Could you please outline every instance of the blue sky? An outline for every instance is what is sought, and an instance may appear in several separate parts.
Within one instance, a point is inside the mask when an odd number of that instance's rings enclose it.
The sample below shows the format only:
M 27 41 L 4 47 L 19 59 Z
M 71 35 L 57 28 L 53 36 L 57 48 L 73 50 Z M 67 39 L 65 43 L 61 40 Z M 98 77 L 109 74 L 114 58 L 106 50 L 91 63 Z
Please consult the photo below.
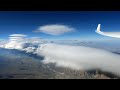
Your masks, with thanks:
M 0 30 L 1 36 L 0 34 L 0 39 L 9 38 L 7 37 L 11 34 L 25 34 L 29 36 L 30 37 L 37 37 L 53 39 L 87 39 L 111 39 L 110 37 L 102 36 L 96 33 L 95 32 L 96 29 L 98 24 L 100 23 L 102 27 L 101 28 L 102 31 L 120 31 L 120 11 L 0 11 Z M 43 33 L 38 33 L 32 32 L 37 29 L 38 29 L 38 27 L 46 25 L 50 25 L 48 24 L 59 24 L 66 25 L 72 27 L 76 29 L 76 31 L 71 33 L 68 33 L 61 35 L 56 36 Z

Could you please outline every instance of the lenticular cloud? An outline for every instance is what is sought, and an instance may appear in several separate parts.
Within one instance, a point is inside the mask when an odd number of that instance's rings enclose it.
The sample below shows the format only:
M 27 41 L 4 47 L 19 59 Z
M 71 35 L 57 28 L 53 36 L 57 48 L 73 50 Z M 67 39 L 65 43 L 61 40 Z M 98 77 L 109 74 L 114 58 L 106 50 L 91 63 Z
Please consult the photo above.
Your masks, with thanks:
M 14 34 L 10 35 L 10 37 L 26 37 L 28 35 L 20 34 Z
M 39 27 L 38 30 L 34 31 L 37 32 L 41 32 L 52 35 L 62 35 L 62 34 L 75 31 L 75 29 L 67 26 L 65 25 L 54 24 L 52 25 L 47 25 Z

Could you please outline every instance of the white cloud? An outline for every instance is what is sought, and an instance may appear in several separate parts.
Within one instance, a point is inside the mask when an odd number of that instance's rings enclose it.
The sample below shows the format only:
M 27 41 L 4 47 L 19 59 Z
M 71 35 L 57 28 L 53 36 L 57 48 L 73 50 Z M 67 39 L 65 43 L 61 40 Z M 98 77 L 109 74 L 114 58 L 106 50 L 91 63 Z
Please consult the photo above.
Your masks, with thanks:
M 19 37 L 9 37 L 9 40 L 12 41 L 23 41 L 27 38 Z
M 26 43 L 25 45 L 26 39 L 25 37 L 28 35 L 20 34 L 13 34 L 8 36 L 11 36 L 9 37 L 9 41 L 5 44 L 4 45 L 3 47 L 9 49 L 16 49 L 21 50 L 25 47 Z
M 20 34 L 13 34 L 8 36 L 12 37 L 26 37 L 28 35 Z
M 40 44 L 45 42 L 45 41 L 38 37 L 26 38 L 27 35 L 19 34 L 13 34 L 8 36 L 11 36 L 9 37 L 9 41 L 8 41 L 4 43 L 3 41 L 1 42 L 0 43 L 0 47 L 10 49 L 16 49 L 28 52 L 33 52 L 37 45 L 38 47 Z
M 26 53 L 35 53 L 33 52 L 37 49 L 34 47 L 28 47 L 22 50 L 26 51 Z
M 53 25 L 47 25 L 39 27 L 38 30 L 34 31 L 37 32 L 41 32 L 52 35 L 62 35 L 62 34 L 70 32 L 75 31 L 75 29 L 67 26 L 66 25 L 62 25 L 57 24 Z
M 42 44 L 41 47 L 38 48 L 35 53 L 38 53 L 36 54 L 41 55 L 45 57 L 45 60 L 43 60 L 43 63 L 56 63 L 57 66 L 68 67 L 73 69 L 84 70 L 98 69 L 98 68 L 104 71 L 106 71 L 111 72 L 120 76 L 120 69 L 119 71 L 120 65 L 120 56 L 104 50 L 87 47 L 81 46 L 59 45 L 60 44 Z
M 21 34 L 11 34 L 13 35 L 8 35 L 10 36 L 9 39 L 11 41 L 20 41 L 18 42 L 22 41 L 25 41 L 27 35 Z
M 5 46 L 5 48 L 10 49 L 14 49 L 23 50 L 24 46 L 25 48 L 25 43 L 15 41 L 12 41 L 8 42 Z

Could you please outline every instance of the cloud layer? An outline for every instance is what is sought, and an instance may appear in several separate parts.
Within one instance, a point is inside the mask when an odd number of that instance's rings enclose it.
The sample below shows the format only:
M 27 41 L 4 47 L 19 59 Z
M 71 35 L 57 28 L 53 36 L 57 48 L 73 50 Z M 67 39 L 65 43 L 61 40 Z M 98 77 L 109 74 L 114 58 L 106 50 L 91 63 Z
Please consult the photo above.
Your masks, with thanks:
M 47 64 L 50 63 L 55 63 L 57 67 L 58 66 L 63 67 L 68 67 L 72 69 L 81 70 L 102 69 L 100 70 L 111 72 L 120 76 L 120 69 L 119 71 L 120 65 L 120 55 L 115 54 L 101 49 L 92 48 L 84 46 L 74 46 L 70 45 L 54 44 L 46 44 L 42 43 L 45 41 L 37 37 L 30 38 L 26 38 L 25 35 L 23 40 L 19 38 L 23 38 L 23 36 L 18 36 L 20 37 L 14 36 L 14 37 L 10 35 L 10 40 L 7 42 L 1 42 L 0 45 L 1 43 L 0 47 L 10 49 L 16 49 L 24 51 L 26 51 L 26 53 L 31 53 L 36 54 L 40 56 L 44 56 L 46 58 L 43 61 L 43 63 Z M 16 39 L 14 40 L 12 39 Z
M 40 32 L 52 35 L 61 35 L 65 33 L 72 32 L 76 29 L 69 27 L 65 25 L 62 25 L 56 24 L 54 25 L 47 25 L 39 27 L 38 30 L 34 31 L 36 32 Z
M 83 70 L 100 69 L 104 71 L 106 71 L 116 74 L 120 76 L 120 69 L 119 71 L 120 65 L 120 56 L 116 54 L 114 54 L 110 52 L 98 49 L 88 47 L 80 46 L 61 45 L 57 44 L 42 44 L 41 47 L 38 48 L 35 53 L 37 53 L 39 55 L 43 55 L 45 58 L 45 60 L 43 60 L 43 63 L 56 63 L 57 66 L 68 67 L 73 69 L 82 70 Z

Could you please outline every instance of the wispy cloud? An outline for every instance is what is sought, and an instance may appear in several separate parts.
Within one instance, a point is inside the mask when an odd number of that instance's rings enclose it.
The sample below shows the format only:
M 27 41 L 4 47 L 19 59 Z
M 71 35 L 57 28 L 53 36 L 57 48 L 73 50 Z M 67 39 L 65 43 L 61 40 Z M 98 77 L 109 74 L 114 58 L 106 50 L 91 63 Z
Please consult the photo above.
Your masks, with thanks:
M 65 25 L 53 24 L 54 25 L 49 25 L 41 26 L 38 28 L 39 29 L 34 32 L 40 32 L 52 35 L 62 35 L 62 34 L 75 31 L 75 28 L 70 27 Z

